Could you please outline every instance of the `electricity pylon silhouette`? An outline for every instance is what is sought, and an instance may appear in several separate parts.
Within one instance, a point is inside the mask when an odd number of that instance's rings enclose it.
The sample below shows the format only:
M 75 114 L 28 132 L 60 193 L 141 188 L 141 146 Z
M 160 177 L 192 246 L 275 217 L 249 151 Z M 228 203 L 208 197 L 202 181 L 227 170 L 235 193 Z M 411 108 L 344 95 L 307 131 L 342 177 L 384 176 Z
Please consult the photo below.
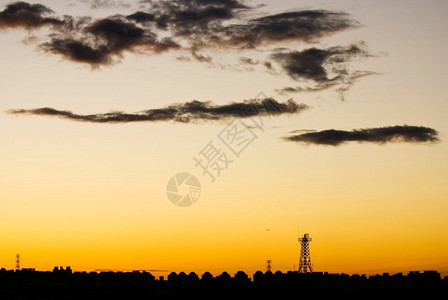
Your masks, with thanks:
M 15 270 L 18 271 L 20 270 L 20 254 L 16 254 L 16 265 Z
M 273 261 L 270 260 L 268 260 L 266 261 L 267 265 L 267 271 L 270 272 L 271 270 L 271 262 Z
M 308 233 L 305 233 L 302 238 L 297 239 L 299 242 L 301 247 L 299 264 L 299 268 L 298 272 L 301 273 L 309 273 L 313 272 L 310 255 L 309 244 L 311 242 L 311 238 L 310 238 Z

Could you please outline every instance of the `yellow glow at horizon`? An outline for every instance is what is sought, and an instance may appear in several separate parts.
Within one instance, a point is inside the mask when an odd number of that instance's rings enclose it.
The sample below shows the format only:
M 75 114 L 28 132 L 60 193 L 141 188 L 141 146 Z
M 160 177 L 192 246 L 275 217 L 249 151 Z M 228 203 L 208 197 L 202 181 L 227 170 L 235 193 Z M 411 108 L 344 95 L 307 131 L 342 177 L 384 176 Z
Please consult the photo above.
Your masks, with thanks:
M 265 260 L 272 259 L 274 270 L 290 271 L 298 265 L 299 249 L 297 228 L 312 235 L 311 254 L 316 271 L 377 273 L 430 268 L 448 272 L 448 176 L 447 115 L 448 109 L 446 37 L 431 45 L 443 26 L 434 29 L 428 24 L 413 33 L 417 42 L 410 39 L 402 41 L 391 34 L 407 33 L 414 14 L 423 13 L 422 23 L 434 15 L 438 21 L 443 14 L 422 4 L 420 9 L 401 16 L 400 22 L 393 19 L 390 12 L 382 17 L 380 4 L 363 3 L 353 14 L 367 25 L 363 28 L 325 39 L 324 44 L 347 44 L 363 38 L 376 51 L 389 53 L 355 65 L 360 69 L 373 70 L 383 74 L 362 79 L 347 93 L 345 102 L 340 102 L 337 93 L 293 95 L 295 100 L 313 107 L 299 116 L 266 120 L 265 132 L 256 131 L 258 137 L 213 184 L 194 165 L 193 157 L 210 141 L 220 144 L 217 136 L 226 123 L 182 124 L 169 123 L 112 124 L 88 124 L 48 118 L 0 115 L 0 206 L 0 267 L 13 268 L 16 253 L 21 253 L 23 266 L 50 271 L 54 266 L 71 266 L 75 270 L 110 269 L 143 269 L 204 272 L 209 269 L 214 273 L 265 270 Z M 131 112 L 192 100 L 211 101 L 221 104 L 254 97 L 261 91 L 282 101 L 290 97 L 275 95 L 274 89 L 293 83 L 285 77 L 271 75 L 264 72 L 237 72 L 210 68 L 198 63 L 181 63 L 171 54 L 150 57 L 127 54 L 121 63 L 99 70 L 66 62 L 56 57 L 35 53 L 33 45 L 23 46 L 20 41 L 26 34 L 19 31 L 0 32 L 0 88 L 3 94 L 0 109 L 51 107 L 82 113 L 106 112 L 112 110 Z M 393 144 L 389 145 L 349 144 L 337 148 L 302 145 L 284 142 L 280 138 L 297 129 L 350 129 L 404 124 L 433 127 L 440 132 L 442 142 L 434 145 Z M 193 172 L 202 183 L 202 194 L 198 202 L 190 208 L 177 208 L 167 200 L 165 190 L 168 180 L 178 172 Z M 380 28 L 385 24 L 395 27 L 387 35 Z M 415 50 L 401 53 L 407 44 Z M 238 53 L 229 53 L 230 58 L 238 59 Z M 427 54 L 428 49 L 434 49 L 434 55 Z

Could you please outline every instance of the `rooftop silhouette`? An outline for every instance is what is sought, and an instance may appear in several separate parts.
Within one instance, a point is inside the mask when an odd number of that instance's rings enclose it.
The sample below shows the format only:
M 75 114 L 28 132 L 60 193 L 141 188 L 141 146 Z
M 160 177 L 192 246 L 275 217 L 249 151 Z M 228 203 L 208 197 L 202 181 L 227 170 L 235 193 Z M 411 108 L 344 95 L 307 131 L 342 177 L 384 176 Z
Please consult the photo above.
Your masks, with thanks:
M 285 297 L 292 294 L 298 294 L 302 297 L 307 296 L 338 296 L 364 298 L 426 296 L 425 298 L 448 293 L 448 277 L 442 278 L 438 271 L 412 271 L 407 274 L 398 273 L 393 275 L 388 273 L 371 276 L 361 275 L 335 274 L 324 272 L 301 273 L 294 271 L 282 272 L 258 271 L 253 274 L 253 279 L 243 271 L 239 271 L 232 275 L 226 272 L 213 276 L 209 271 L 202 274 L 179 272 L 171 272 L 167 277 L 161 276 L 157 278 L 147 271 L 116 272 L 110 271 L 93 272 L 80 271 L 75 272 L 69 267 L 54 267 L 53 271 L 37 271 L 31 268 L 18 270 L 0 269 L 0 299 L 149 299 L 158 299 L 174 296 L 234 297 L 239 296 L 266 296 Z

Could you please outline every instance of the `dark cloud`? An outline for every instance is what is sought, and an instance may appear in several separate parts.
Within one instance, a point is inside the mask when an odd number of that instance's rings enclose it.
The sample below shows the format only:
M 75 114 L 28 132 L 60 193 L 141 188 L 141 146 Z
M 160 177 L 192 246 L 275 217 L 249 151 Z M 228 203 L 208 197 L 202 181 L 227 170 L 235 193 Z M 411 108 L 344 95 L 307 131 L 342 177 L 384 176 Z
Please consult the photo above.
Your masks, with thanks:
M 148 0 L 142 0 L 141 3 L 146 3 L 153 7 L 159 8 L 162 7 L 195 7 L 218 6 L 228 8 L 249 8 L 240 0 L 174 0 L 170 1 Z
M 221 7 L 237 9 L 244 9 L 249 8 L 239 0 L 184 0 L 180 2 L 191 3 L 196 3 L 199 5 L 207 6 L 210 5 L 221 6 Z
M 54 12 L 47 7 L 43 5 L 39 4 L 31 4 L 24 2 L 14 2 L 16 3 L 8 4 L 4 10 L 0 12 L 0 29 L 17 28 L 24 28 L 29 29 L 36 28 L 48 25 L 63 25 L 65 21 L 50 17 L 45 16 Z
M 378 75 L 378 73 L 370 71 L 356 71 L 352 73 L 344 73 L 344 75 L 337 78 L 337 80 L 332 80 L 325 82 L 321 82 L 312 86 L 296 86 L 286 87 L 279 89 L 275 91 L 281 95 L 287 95 L 292 93 L 307 92 L 319 92 L 328 89 L 335 88 L 336 92 L 338 92 L 342 101 L 346 100 L 345 99 L 344 93 L 348 91 L 355 83 L 357 81 L 361 78 L 373 75 Z
M 439 141 L 438 132 L 432 128 L 417 126 L 411 126 L 406 125 L 402 126 L 396 126 L 375 128 L 359 129 L 350 131 L 336 130 L 333 129 L 315 132 L 307 132 L 282 138 L 287 141 L 309 144 L 337 146 L 349 142 L 356 142 L 363 143 L 363 142 L 380 144 L 391 143 L 434 143 Z
M 270 71 L 274 70 L 273 69 L 273 66 L 271 62 L 264 62 L 263 65 Z
M 130 48 L 136 45 L 140 45 L 153 42 L 155 39 L 155 35 L 150 32 L 147 32 L 133 23 L 125 22 L 118 19 L 109 19 L 105 18 L 97 21 L 85 28 L 84 31 L 102 39 L 107 45 L 111 52 L 119 52 L 125 49 Z
M 68 38 L 65 39 L 53 38 L 50 42 L 42 44 L 41 47 L 45 51 L 61 55 L 65 58 L 75 62 L 87 63 L 93 66 L 98 65 L 102 65 L 111 63 L 112 61 L 111 53 L 107 46 L 96 46 L 94 47 L 84 42 Z
M 38 49 L 45 53 L 54 54 L 72 62 L 88 64 L 94 68 L 115 63 L 122 59 L 125 53 L 154 54 L 175 50 L 179 50 L 190 53 L 191 57 L 177 56 L 178 60 L 199 62 L 223 69 L 254 71 L 257 64 L 264 66 L 264 70 L 272 74 L 285 73 L 296 81 L 300 81 L 301 85 L 285 87 L 276 91 L 282 95 L 299 92 L 313 92 L 333 88 L 340 93 L 343 99 L 343 94 L 357 79 L 373 74 L 372 72 L 349 72 L 347 65 L 352 59 L 370 56 L 364 44 L 360 43 L 344 47 L 335 47 L 324 49 L 312 48 L 301 51 L 291 51 L 285 43 L 292 42 L 317 42 L 320 38 L 361 26 L 348 13 L 323 10 L 302 10 L 254 17 L 254 12 L 258 7 L 246 5 L 242 0 L 176 0 L 170 1 L 146 0 L 141 2 L 140 10 L 130 14 L 123 15 L 119 14 L 95 20 L 89 17 L 64 16 L 59 18 L 48 17 L 52 10 L 43 5 L 18 2 L 7 5 L 4 11 L 0 12 L 0 29 L 14 27 L 33 28 L 51 24 L 50 32 L 44 40 L 36 36 L 33 40 L 40 42 Z M 95 8 L 125 8 L 125 2 L 118 0 L 82 0 Z M 244 53 L 237 62 L 227 62 L 213 56 L 213 50 L 232 50 Z M 249 58 L 250 54 L 243 52 L 269 46 L 261 50 L 268 50 L 272 46 L 276 47 L 273 54 L 261 61 Z
M 300 51 L 288 51 L 276 52 L 270 56 L 275 62 L 279 63 L 284 72 L 294 80 L 311 83 L 311 86 L 306 86 L 288 87 L 278 90 L 282 94 L 294 92 L 305 92 L 320 91 L 337 86 L 337 90 L 342 93 L 350 88 L 357 79 L 377 73 L 366 71 L 361 71 L 349 72 L 347 63 L 356 58 L 371 57 L 372 55 L 366 50 L 363 42 L 357 44 L 353 44 L 346 47 L 338 46 L 325 49 L 311 48 Z M 272 63 L 268 62 L 264 64 L 272 69 Z
M 255 65 L 259 64 L 259 61 L 248 57 L 241 57 L 240 59 L 240 63 L 245 64 L 251 65 Z
M 18 115 L 34 115 L 52 117 L 57 117 L 70 120 L 82 122 L 103 123 L 119 123 L 142 122 L 170 121 L 186 123 L 192 122 L 225 120 L 231 118 L 246 118 L 254 116 L 265 116 L 289 114 L 298 114 L 309 107 L 295 102 L 291 99 L 282 103 L 270 98 L 256 100 L 246 100 L 242 102 L 235 102 L 225 105 L 213 105 L 209 102 L 194 101 L 171 105 L 167 107 L 159 109 L 152 109 L 136 113 L 113 112 L 100 114 L 81 115 L 68 111 L 62 111 L 51 108 L 25 109 L 11 110 L 7 113 Z
M 214 28 L 218 23 L 236 17 L 238 11 L 244 10 L 249 8 L 241 2 L 236 0 L 223 1 L 213 0 L 187 0 L 165 1 L 142 1 L 150 5 L 147 11 L 141 11 L 137 13 L 141 16 L 148 13 L 155 15 L 153 20 L 159 29 L 166 29 L 170 31 L 173 36 L 206 35 L 212 23 Z M 145 22 L 151 21 L 146 18 Z
M 46 16 L 53 11 L 42 4 L 31 4 L 24 2 L 18 2 L 7 5 L 4 11 L 0 12 L 0 28 L 20 27 L 25 28 L 34 28 L 50 24 L 59 26 L 48 35 L 49 39 L 40 45 L 40 49 L 46 52 L 60 55 L 64 58 L 76 62 L 88 63 L 94 66 L 111 63 L 126 51 L 151 54 L 176 49 L 189 50 L 196 60 L 209 63 L 213 58 L 204 51 L 212 51 L 223 48 L 233 48 L 239 50 L 289 41 L 299 41 L 306 42 L 315 41 L 324 36 L 359 26 L 348 14 L 322 10 L 307 10 L 276 14 L 253 18 L 250 13 L 259 7 L 251 7 L 238 0 L 189 0 L 159 1 L 145 0 L 141 10 L 128 15 L 116 15 L 97 20 L 92 20 L 86 17 L 63 16 L 59 19 Z M 125 2 L 116 0 L 86 0 L 93 8 L 110 7 L 124 7 Z
M 143 53 L 158 53 L 174 49 L 183 48 L 174 39 L 178 36 L 198 34 L 212 22 L 233 17 L 235 9 L 242 9 L 246 7 L 237 1 L 203 1 L 197 0 L 193 1 L 179 0 L 177 1 L 144 1 L 152 7 L 147 11 L 141 11 L 125 16 L 118 15 L 83 24 L 72 30 L 52 33 L 50 41 L 40 45 L 40 49 L 48 53 L 59 54 L 64 58 L 76 62 L 88 63 L 95 67 L 114 62 L 114 59 L 121 58 L 124 51 Z M 212 58 L 208 55 L 199 53 L 199 47 L 191 40 L 184 48 L 190 50 L 194 59 L 203 62 L 210 62 Z M 101 6 L 115 3 L 115 1 L 90 1 Z
M 270 15 L 259 18 L 242 17 L 242 13 L 247 13 L 255 8 L 244 6 L 214 6 L 219 4 L 222 5 L 223 1 L 212 1 L 212 5 L 203 6 L 202 1 L 191 1 L 194 5 L 177 5 L 185 1 L 174 1 L 172 2 L 163 2 L 163 7 L 155 17 L 158 27 L 168 29 L 174 36 L 183 37 L 195 45 L 199 45 L 205 48 L 228 47 L 240 49 L 251 49 L 261 45 L 268 45 L 282 42 L 295 41 L 309 42 L 316 41 L 320 38 L 342 31 L 360 26 L 358 22 L 354 21 L 348 14 L 321 10 L 309 10 L 292 12 Z M 231 19 L 240 22 L 226 25 L 222 22 Z M 155 5 L 156 11 L 161 7 Z
M 180 47 L 168 37 L 158 41 L 156 35 L 149 31 L 143 29 L 134 23 L 121 20 L 122 19 L 109 19 L 108 18 L 98 20 L 82 28 L 85 35 L 82 39 L 76 39 L 65 34 L 60 37 L 53 37 L 50 42 L 45 43 L 41 45 L 41 49 L 47 52 L 58 54 L 67 59 L 77 62 L 89 63 L 94 66 L 112 63 L 114 57 L 121 57 L 124 51 L 137 51 L 135 50 L 149 51 L 157 53 Z
M 222 32 L 218 32 L 212 36 L 216 39 L 220 40 L 219 43 L 246 48 L 253 48 L 259 45 L 275 43 L 287 41 L 298 41 L 311 42 L 323 37 L 345 30 L 358 27 L 359 23 L 350 18 L 349 14 L 320 10 L 307 10 L 301 11 L 282 13 L 249 20 L 246 24 L 230 25 L 221 29 Z
M 138 12 L 137 12 L 127 16 L 126 19 L 134 21 L 138 23 L 143 23 L 152 22 L 155 20 L 156 16 L 153 14 L 145 12 L 140 11 Z
M 318 83 L 334 81 L 348 72 L 345 66 L 346 63 L 357 57 L 367 57 L 371 55 L 366 50 L 361 48 L 360 45 L 351 45 L 347 47 L 338 46 L 325 49 L 311 48 L 301 51 L 278 52 L 271 55 L 272 59 L 280 64 L 286 73 L 294 80 L 310 80 Z M 330 76 L 329 72 L 331 70 L 334 74 Z

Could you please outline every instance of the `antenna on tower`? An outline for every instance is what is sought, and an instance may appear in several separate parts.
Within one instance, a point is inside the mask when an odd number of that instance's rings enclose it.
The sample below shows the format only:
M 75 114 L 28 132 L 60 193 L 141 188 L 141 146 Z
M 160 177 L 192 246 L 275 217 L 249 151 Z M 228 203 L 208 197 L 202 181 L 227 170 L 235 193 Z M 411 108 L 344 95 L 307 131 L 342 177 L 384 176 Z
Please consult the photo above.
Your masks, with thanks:
M 16 254 L 16 265 L 15 270 L 18 271 L 20 270 L 20 254 Z
M 301 246 L 299 265 L 298 273 L 309 273 L 313 272 L 310 255 L 309 244 L 311 242 L 311 238 L 310 238 L 308 233 L 305 233 L 302 238 L 299 238 L 298 240 Z
M 268 260 L 266 261 L 267 265 L 267 271 L 270 272 L 271 270 L 271 262 L 273 261 L 270 260 Z

